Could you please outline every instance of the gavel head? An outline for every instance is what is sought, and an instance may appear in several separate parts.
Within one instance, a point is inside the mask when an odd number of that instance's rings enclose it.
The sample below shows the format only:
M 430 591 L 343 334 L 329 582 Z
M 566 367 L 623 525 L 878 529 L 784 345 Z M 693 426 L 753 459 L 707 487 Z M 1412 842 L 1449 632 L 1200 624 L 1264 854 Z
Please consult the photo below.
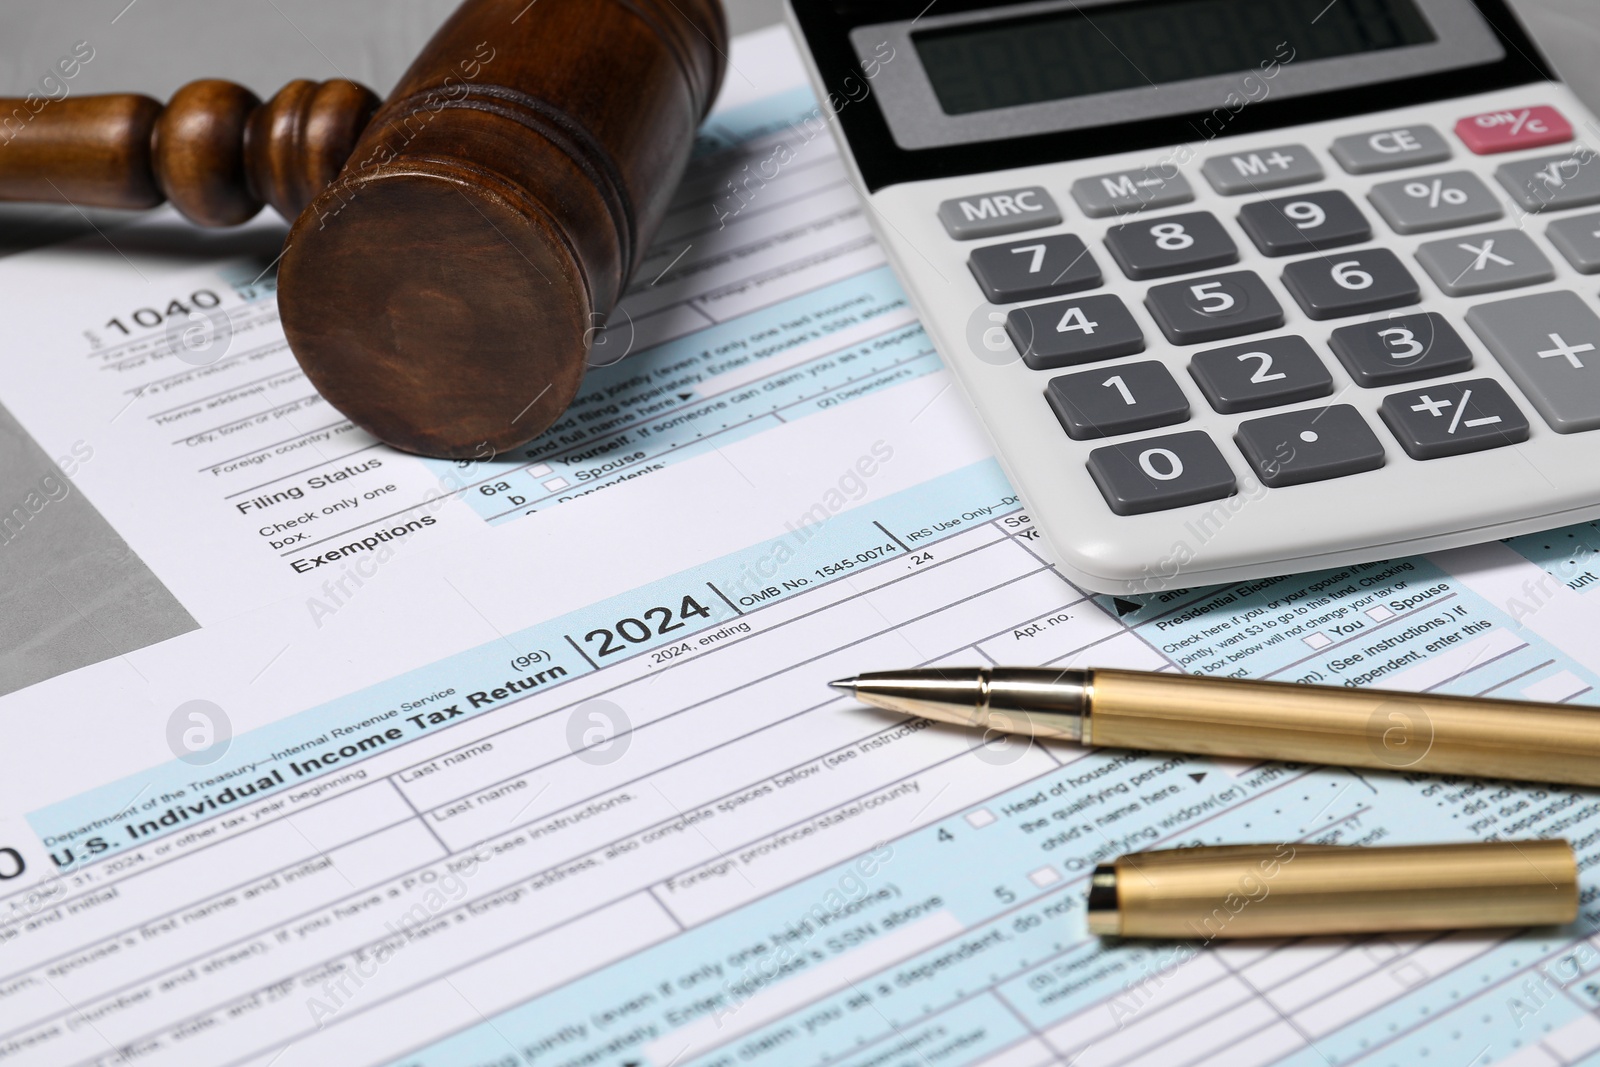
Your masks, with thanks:
M 482 458 L 524 443 L 556 422 L 578 391 L 595 337 L 660 221 L 721 78 L 726 35 L 718 0 L 467 0 L 432 40 L 370 123 L 340 174 L 302 213 L 291 230 L 279 269 L 279 308 L 291 348 L 317 390 L 355 423 L 395 447 L 435 457 Z

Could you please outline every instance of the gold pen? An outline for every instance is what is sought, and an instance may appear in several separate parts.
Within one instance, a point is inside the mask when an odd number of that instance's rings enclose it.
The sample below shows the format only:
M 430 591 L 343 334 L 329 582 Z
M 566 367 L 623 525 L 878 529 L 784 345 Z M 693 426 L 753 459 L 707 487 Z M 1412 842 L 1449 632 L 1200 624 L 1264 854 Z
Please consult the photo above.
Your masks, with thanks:
M 952 724 L 1089 745 L 1368 768 L 1491 777 L 1591 786 L 1600 785 L 1600 712 L 1566 705 L 1109 669 L 995 668 L 882 671 L 830 683 L 867 704 Z
M 1579 897 L 1576 859 L 1568 841 L 1553 839 L 1376 847 L 1293 844 L 1208 846 L 1134 853 L 1097 867 L 1091 877 L 1086 916 L 1089 930 L 1102 936 L 1225 939 L 1567 924 L 1577 916 Z

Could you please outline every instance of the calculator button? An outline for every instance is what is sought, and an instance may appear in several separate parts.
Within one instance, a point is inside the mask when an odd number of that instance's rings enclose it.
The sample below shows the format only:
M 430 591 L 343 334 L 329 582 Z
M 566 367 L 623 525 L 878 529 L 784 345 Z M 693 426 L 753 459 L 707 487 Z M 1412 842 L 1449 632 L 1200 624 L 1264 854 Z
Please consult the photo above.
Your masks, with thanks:
M 1384 466 L 1384 450 L 1376 435 L 1353 406 L 1340 404 L 1321 408 L 1298 410 L 1241 422 L 1234 440 L 1261 481 L 1271 489 L 1356 474 Z
M 1416 258 L 1445 294 L 1454 297 L 1475 295 L 1550 281 L 1555 277 L 1553 266 L 1525 234 L 1518 230 L 1503 230 L 1426 242 L 1417 249 Z
M 1235 195 L 1258 191 L 1266 191 L 1292 185 L 1321 180 L 1324 175 L 1320 164 L 1306 147 L 1301 145 L 1282 145 L 1256 151 L 1234 153 L 1211 157 L 1202 166 L 1202 173 L 1217 192 L 1224 195 Z
M 1495 111 L 1462 118 L 1455 126 L 1455 133 L 1471 151 L 1477 154 L 1491 154 L 1566 142 L 1572 138 L 1572 128 L 1566 119 L 1553 107 L 1541 105 L 1530 107 Z
M 958 241 L 997 236 L 1061 223 L 1062 216 L 1056 204 L 1045 188 L 1034 186 L 945 200 L 939 205 L 938 215 L 949 236 Z
M 1334 330 L 1330 338 L 1330 346 L 1355 383 L 1366 388 L 1402 383 L 1469 370 L 1473 364 L 1471 352 L 1459 335 L 1441 315 L 1431 312 L 1395 316 L 1382 320 L 1349 325 Z
M 1588 214 L 1552 222 L 1545 231 L 1546 236 L 1576 270 L 1585 274 L 1600 272 L 1600 214 Z
M 1421 299 L 1418 285 L 1395 255 L 1387 249 L 1374 248 L 1298 261 L 1287 265 L 1282 276 L 1285 285 L 1309 317 L 1318 320 L 1374 312 L 1416 303 Z
M 1070 234 L 1059 234 L 974 249 L 967 264 L 988 300 L 993 303 L 1009 303 L 1062 295 L 1100 286 L 1102 278 L 1098 266 L 1080 238 Z
M 1126 275 L 1134 281 L 1162 277 L 1225 266 L 1237 262 L 1239 257 L 1236 245 L 1214 216 L 1205 211 L 1134 222 L 1112 227 L 1107 231 L 1105 242 L 1113 257 Z
M 1189 431 L 1098 448 L 1091 452 L 1086 465 L 1112 511 L 1120 515 L 1142 514 L 1227 497 L 1235 492 L 1234 474 L 1212 439 L 1204 431 Z
M 1142 332 L 1126 307 L 1118 297 L 1107 293 L 1012 309 L 1007 316 L 1006 329 L 1028 368 L 1043 370 L 1081 364 L 1138 353 L 1146 348 Z
M 1154 286 L 1147 292 L 1146 305 L 1167 339 L 1174 344 L 1202 343 L 1277 328 L 1283 324 L 1284 318 L 1281 306 L 1255 272 L 1239 271 Z
M 1368 199 L 1392 229 L 1401 234 L 1412 234 L 1497 220 L 1503 215 L 1502 202 L 1474 175 L 1465 170 L 1380 183 L 1369 192 Z
M 1467 453 L 1521 442 L 1528 438 L 1530 425 L 1501 385 L 1491 378 L 1437 384 L 1422 390 L 1390 395 L 1381 403 L 1379 414 L 1406 452 L 1414 459 L 1425 460 Z
M 1046 397 L 1068 435 L 1075 440 L 1095 439 L 1151 429 L 1185 421 L 1189 413 L 1188 401 L 1170 372 L 1158 361 L 1145 361 L 1065 375 L 1051 379 L 1046 387 Z
M 1592 153 L 1555 155 L 1504 163 L 1495 169 L 1495 177 L 1521 207 L 1528 211 L 1556 210 L 1600 203 L 1600 163 Z
M 1381 130 L 1337 138 L 1332 144 L 1331 153 L 1343 169 L 1352 174 L 1363 174 L 1437 163 L 1450 159 L 1452 152 L 1444 137 L 1432 126 L 1418 125 Z
M 1086 215 L 1097 218 L 1130 213 L 1149 208 L 1161 208 L 1190 202 L 1195 197 L 1185 177 L 1170 165 L 1118 172 L 1079 179 L 1071 187 L 1071 195 Z
M 1220 413 L 1228 414 L 1293 403 L 1329 395 L 1333 390 L 1332 376 L 1304 338 L 1292 335 L 1248 342 L 1197 353 L 1191 359 L 1189 370 L 1211 406 Z
M 1600 428 L 1600 318 L 1572 291 L 1560 291 L 1520 297 L 1475 306 L 1466 313 L 1466 320 L 1554 431 L 1564 434 Z
M 1333 189 L 1244 204 L 1238 217 L 1242 228 L 1264 255 L 1281 256 L 1322 250 L 1365 241 L 1371 237 L 1370 225 L 1360 211 L 1346 194 Z

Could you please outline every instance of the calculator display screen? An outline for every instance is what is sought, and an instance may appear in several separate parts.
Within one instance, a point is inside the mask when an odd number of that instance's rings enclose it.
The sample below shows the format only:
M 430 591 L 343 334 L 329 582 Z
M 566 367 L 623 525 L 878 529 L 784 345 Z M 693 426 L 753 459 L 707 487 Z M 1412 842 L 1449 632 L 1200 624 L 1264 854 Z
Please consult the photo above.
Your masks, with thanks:
M 1137 0 L 1131 3 L 1078 6 L 1045 14 L 912 33 L 912 40 L 943 112 L 956 115 L 1254 70 L 1292 56 L 1294 62 L 1332 58 L 1434 42 L 1436 37 L 1412 0 L 1156 0 Z

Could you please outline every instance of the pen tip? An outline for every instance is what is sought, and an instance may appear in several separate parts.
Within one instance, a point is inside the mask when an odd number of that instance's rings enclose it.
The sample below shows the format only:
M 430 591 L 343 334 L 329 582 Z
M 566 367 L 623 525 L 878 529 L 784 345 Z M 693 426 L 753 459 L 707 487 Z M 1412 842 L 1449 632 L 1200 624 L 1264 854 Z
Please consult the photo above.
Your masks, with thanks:
M 843 679 L 835 680 L 828 683 L 831 687 L 842 690 L 853 692 L 856 687 L 856 678 Z

